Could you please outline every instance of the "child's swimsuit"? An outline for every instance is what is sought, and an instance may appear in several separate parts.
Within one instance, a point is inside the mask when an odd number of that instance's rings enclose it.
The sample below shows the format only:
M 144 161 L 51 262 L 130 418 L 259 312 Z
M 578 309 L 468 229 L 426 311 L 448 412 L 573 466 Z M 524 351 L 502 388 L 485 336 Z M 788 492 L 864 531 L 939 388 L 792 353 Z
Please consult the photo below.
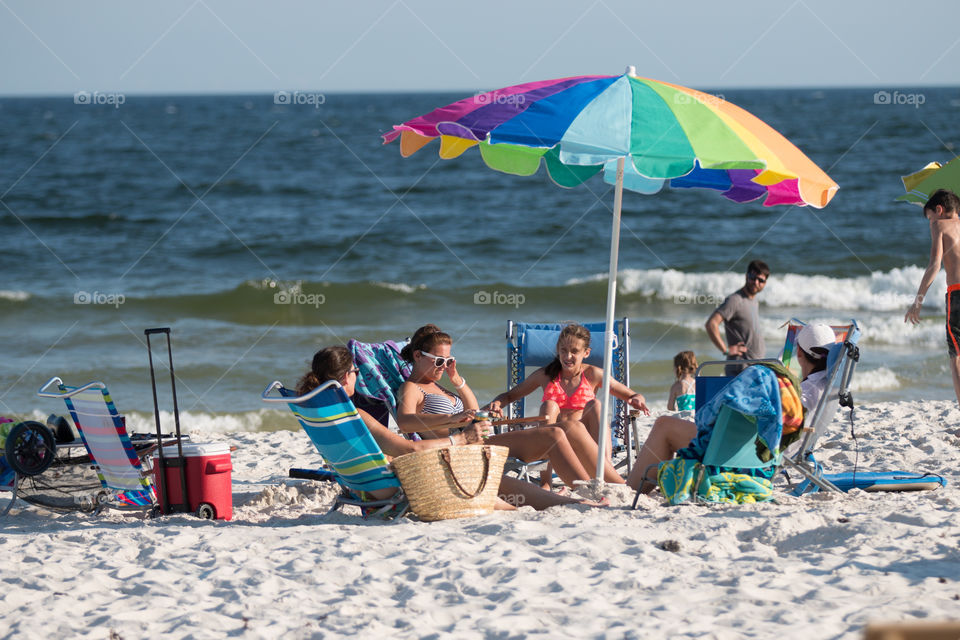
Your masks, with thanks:
M 679 411 L 695 411 L 695 406 L 696 396 L 694 392 L 691 392 L 689 386 L 685 386 L 681 389 L 686 393 L 677 396 L 675 400 L 677 409 Z
M 581 371 L 581 380 L 580 384 L 573 394 L 568 396 L 564 390 L 561 384 L 559 375 L 548 383 L 544 390 L 542 402 L 553 401 L 559 405 L 560 410 L 571 410 L 578 411 L 583 410 L 587 403 L 596 398 L 595 394 L 592 386 L 586 377 L 585 373 Z

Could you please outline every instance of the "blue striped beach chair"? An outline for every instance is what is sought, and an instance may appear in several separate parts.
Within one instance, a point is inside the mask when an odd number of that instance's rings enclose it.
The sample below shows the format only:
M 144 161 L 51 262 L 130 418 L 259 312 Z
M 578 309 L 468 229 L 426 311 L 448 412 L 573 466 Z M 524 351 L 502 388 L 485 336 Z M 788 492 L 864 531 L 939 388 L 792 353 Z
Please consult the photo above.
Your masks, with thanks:
M 281 382 L 275 381 L 268 385 L 260 397 L 266 402 L 287 404 L 310 439 L 334 474 L 334 478 L 344 490 L 334 503 L 331 512 L 343 505 L 359 506 L 365 517 L 371 516 L 400 517 L 408 510 L 407 501 L 398 479 L 390 467 L 389 462 L 339 383 L 331 380 L 302 396 L 284 387 Z M 368 498 L 369 492 L 383 489 L 396 489 L 396 495 L 380 500 Z M 280 396 L 270 395 L 275 389 Z
M 107 506 L 124 509 L 136 509 L 151 508 L 156 504 L 157 495 L 149 474 L 143 469 L 139 456 L 126 430 L 124 418 L 119 414 L 104 382 L 95 381 L 79 387 L 65 386 L 59 377 L 53 377 L 45 383 L 37 393 L 38 397 L 63 399 L 81 437 L 82 441 L 93 464 L 102 487 L 95 498 L 97 510 Z M 56 384 L 56 391 L 47 390 Z

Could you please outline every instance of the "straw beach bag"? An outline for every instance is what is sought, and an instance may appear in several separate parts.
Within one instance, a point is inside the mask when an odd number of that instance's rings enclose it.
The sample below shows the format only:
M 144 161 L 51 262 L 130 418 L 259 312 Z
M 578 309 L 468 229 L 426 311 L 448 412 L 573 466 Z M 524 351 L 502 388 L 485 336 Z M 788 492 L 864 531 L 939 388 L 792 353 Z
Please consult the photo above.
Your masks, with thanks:
M 508 447 L 489 445 L 464 445 L 425 450 L 403 455 L 393 460 L 392 465 L 409 500 L 411 509 L 421 520 L 430 521 L 477 516 L 493 511 L 504 466 L 509 451 Z

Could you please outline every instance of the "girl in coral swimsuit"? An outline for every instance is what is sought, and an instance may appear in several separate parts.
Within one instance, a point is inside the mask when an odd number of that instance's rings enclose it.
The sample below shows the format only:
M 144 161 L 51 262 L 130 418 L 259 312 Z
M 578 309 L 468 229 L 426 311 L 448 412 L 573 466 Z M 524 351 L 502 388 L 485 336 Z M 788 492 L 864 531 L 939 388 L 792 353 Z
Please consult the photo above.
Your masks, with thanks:
M 514 388 L 497 396 L 486 408 L 497 415 L 504 405 L 517 400 L 531 393 L 539 386 L 543 391 L 540 413 L 548 424 L 584 425 L 593 440 L 591 447 L 574 447 L 586 468 L 596 469 L 596 444 L 599 438 L 600 404 L 596 399 L 596 392 L 602 383 L 603 371 L 600 367 L 585 364 L 584 359 L 590 355 L 590 331 L 579 324 L 569 324 L 562 330 L 557 342 L 557 357 L 548 365 L 537 370 Z M 643 396 L 615 380 L 610 380 L 610 394 L 623 400 L 646 415 L 650 413 Z M 604 476 L 605 482 L 620 483 L 624 482 L 608 459 Z M 589 466 L 592 457 L 593 465 Z

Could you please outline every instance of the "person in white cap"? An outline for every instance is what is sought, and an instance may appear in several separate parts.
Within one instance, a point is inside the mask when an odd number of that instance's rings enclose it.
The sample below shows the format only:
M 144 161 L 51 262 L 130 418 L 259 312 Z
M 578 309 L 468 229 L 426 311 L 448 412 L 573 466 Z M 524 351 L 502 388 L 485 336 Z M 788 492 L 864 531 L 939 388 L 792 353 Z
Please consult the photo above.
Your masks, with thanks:
M 821 323 L 813 323 L 804 326 L 797 335 L 797 358 L 801 368 L 801 402 L 806 412 L 811 411 L 815 408 L 827 385 L 827 357 L 830 346 L 836 342 L 835 334 L 831 326 Z

